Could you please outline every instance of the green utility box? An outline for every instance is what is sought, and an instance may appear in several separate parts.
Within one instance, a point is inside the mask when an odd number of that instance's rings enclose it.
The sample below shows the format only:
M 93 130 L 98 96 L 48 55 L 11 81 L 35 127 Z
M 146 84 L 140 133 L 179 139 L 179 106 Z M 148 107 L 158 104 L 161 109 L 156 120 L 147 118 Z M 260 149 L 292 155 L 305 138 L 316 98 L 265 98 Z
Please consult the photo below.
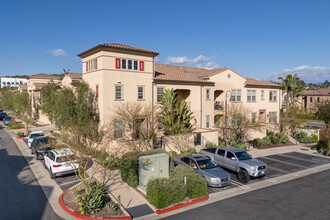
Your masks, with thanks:
M 168 178 L 169 176 L 169 155 L 164 153 L 160 153 L 162 154 L 157 154 L 153 155 L 143 156 L 139 158 L 139 185 L 143 187 L 146 187 L 149 179 L 154 178 L 160 177 L 164 177 Z

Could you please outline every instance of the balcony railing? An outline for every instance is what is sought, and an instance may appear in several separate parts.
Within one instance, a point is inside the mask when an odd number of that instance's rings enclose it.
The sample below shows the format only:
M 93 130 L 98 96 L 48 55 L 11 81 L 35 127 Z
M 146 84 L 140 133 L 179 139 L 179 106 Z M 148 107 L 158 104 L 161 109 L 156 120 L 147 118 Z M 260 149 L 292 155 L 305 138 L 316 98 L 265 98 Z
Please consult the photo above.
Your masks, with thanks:
M 215 111 L 219 111 L 224 110 L 224 101 L 215 101 L 214 104 L 214 109 Z

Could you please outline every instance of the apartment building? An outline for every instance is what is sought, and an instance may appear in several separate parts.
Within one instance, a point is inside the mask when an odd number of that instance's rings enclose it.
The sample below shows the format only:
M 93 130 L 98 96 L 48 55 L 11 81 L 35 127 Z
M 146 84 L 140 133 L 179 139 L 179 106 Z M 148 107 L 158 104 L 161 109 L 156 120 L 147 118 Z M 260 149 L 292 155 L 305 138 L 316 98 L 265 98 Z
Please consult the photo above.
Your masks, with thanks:
M 194 118 L 192 123 L 196 129 L 211 130 L 219 125 L 219 119 L 224 113 L 224 103 L 226 99 L 226 94 L 229 105 L 239 103 L 244 105 L 252 110 L 251 120 L 260 120 L 261 122 L 273 124 L 279 122 L 281 101 L 281 86 L 277 84 L 265 81 L 261 81 L 244 77 L 229 68 L 222 68 L 209 70 L 200 68 L 186 67 L 155 63 L 155 58 L 159 53 L 155 51 L 131 46 L 118 43 L 102 43 L 77 55 L 82 58 L 82 64 L 83 80 L 88 83 L 98 98 L 98 102 L 101 124 L 105 124 L 115 106 L 118 104 L 126 102 L 138 102 L 153 105 L 157 105 L 165 89 L 174 89 L 178 94 L 179 100 L 185 99 L 190 109 L 194 114 Z
M 61 81 L 61 87 L 64 88 L 69 88 L 74 89 L 76 84 L 80 82 L 82 82 L 82 74 L 80 73 L 78 73 L 66 72 L 62 80 Z
M 18 88 L 20 84 L 21 85 L 27 84 L 27 79 L 25 78 L 17 78 L 5 77 L 1 77 L 1 88 Z
M 318 109 L 318 105 L 319 105 L 325 102 L 330 102 L 330 88 L 321 88 L 323 89 L 313 90 L 306 90 L 301 92 L 301 96 L 298 98 L 301 98 L 301 106 L 306 112 L 311 113 L 315 113 Z

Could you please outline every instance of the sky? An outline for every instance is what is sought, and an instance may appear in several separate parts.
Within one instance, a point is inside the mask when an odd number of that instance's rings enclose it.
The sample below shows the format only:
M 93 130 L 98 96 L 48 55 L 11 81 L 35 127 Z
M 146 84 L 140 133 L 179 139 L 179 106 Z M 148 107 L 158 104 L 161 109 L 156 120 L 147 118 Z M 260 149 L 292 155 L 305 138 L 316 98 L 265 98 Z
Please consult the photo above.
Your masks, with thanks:
M 56 74 L 63 73 L 63 69 L 73 72 L 82 72 L 81 59 L 76 55 L 101 43 L 117 42 L 147 49 L 158 51 L 157 62 L 178 65 L 198 67 L 211 69 L 216 68 L 229 67 L 243 76 L 264 80 L 277 80 L 279 76 L 284 76 L 289 73 L 296 74 L 307 82 L 317 83 L 326 80 L 330 80 L 330 0 L 225 0 L 208 1 L 180 0 L 139 1 L 93 0 L 88 1 L 82 0 L 20 0 L 0 0 L 0 76 L 11 75 L 29 75 L 41 73 Z

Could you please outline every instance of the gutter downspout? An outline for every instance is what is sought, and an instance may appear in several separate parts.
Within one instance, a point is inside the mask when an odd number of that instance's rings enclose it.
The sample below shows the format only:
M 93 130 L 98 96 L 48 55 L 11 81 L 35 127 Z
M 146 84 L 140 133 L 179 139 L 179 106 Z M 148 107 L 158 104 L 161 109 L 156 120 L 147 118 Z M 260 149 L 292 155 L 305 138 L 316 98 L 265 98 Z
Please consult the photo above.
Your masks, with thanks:
M 152 75 L 153 74 L 152 80 L 153 78 L 152 83 L 152 124 L 151 122 L 152 126 L 152 131 L 154 128 L 154 87 L 155 71 L 155 59 L 153 56 L 153 68 L 152 73 L 153 71 Z
M 203 107 L 202 103 L 203 97 L 202 99 L 203 89 L 203 85 L 201 85 L 200 93 L 201 91 L 200 96 L 201 100 L 200 101 L 200 106 L 201 110 L 200 117 L 200 128 L 204 127 L 202 125 L 203 120 L 202 119 L 203 114 L 201 113 L 203 113 L 202 108 Z

